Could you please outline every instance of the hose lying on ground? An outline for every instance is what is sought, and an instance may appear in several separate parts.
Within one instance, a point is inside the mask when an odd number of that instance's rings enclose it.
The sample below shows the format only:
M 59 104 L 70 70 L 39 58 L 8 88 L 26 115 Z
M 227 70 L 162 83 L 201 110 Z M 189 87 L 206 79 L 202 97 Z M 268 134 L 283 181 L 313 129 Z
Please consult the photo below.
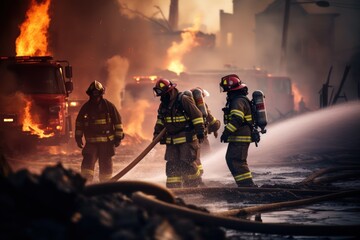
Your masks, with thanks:
M 263 223 L 229 217 L 216 216 L 214 215 L 182 207 L 155 199 L 140 192 L 136 192 L 131 196 L 134 202 L 142 206 L 156 211 L 162 214 L 169 215 L 173 214 L 191 219 L 199 224 L 216 226 L 243 231 L 251 232 L 286 235 L 309 236 L 360 236 L 360 225 L 335 226 L 321 225 L 304 225 L 292 224 L 270 223 Z
M 228 194 L 234 194 L 247 192 L 250 193 L 273 192 L 286 192 L 300 194 L 302 195 L 325 194 L 335 193 L 337 191 L 331 190 L 323 190 L 301 189 L 279 188 L 266 188 L 260 187 L 262 188 L 252 187 L 226 187 L 228 188 L 220 187 L 207 187 L 203 188 L 186 188 L 172 189 L 172 191 L 175 195 L 190 194 L 215 194 L 219 195 Z
M 344 170 L 350 170 L 359 169 L 359 166 L 345 166 L 343 167 L 337 167 L 321 169 L 313 173 L 301 182 L 303 184 L 307 184 L 312 182 L 318 177 L 327 173 L 336 172 Z
M 231 216 L 250 215 L 256 213 L 265 212 L 263 211 L 277 210 L 283 208 L 295 207 L 298 206 L 307 204 L 311 204 L 322 201 L 327 201 L 331 199 L 334 199 L 344 197 L 352 197 L 360 194 L 360 190 L 355 190 L 351 191 L 347 191 L 319 196 L 305 199 L 290 201 L 274 203 L 267 204 L 256 206 L 247 207 L 239 209 L 236 209 L 225 211 L 215 213 L 216 215 L 221 216 Z
M 134 159 L 131 163 L 118 173 L 109 180 L 111 181 L 116 181 L 122 177 L 140 162 L 149 152 L 160 140 L 162 138 L 166 131 L 165 127 L 154 139 L 145 149 L 144 151 L 140 153 L 138 157 Z
M 120 192 L 126 195 L 130 195 L 134 192 L 141 191 L 149 195 L 154 195 L 163 201 L 170 203 L 174 203 L 175 199 L 174 195 L 166 188 L 156 184 L 147 182 L 137 181 L 118 181 L 118 182 L 94 184 L 86 186 L 83 193 L 87 196 L 92 196 L 112 193 L 116 192 Z
M 350 172 L 348 173 L 335 176 L 324 177 L 322 178 L 315 179 L 312 181 L 316 184 L 323 183 L 328 183 L 335 182 L 339 180 L 350 179 L 356 178 L 358 179 L 360 175 L 360 173 L 359 171 L 355 172 Z

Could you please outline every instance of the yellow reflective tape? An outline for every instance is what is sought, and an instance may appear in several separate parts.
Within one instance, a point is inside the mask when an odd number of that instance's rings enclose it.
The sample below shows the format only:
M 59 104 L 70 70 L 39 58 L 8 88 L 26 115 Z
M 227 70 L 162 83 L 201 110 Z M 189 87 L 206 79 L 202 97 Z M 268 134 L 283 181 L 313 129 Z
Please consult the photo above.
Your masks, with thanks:
M 211 120 L 210 125 L 214 124 L 215 123 L 217 119 L 214 117 L 212 121 Z
M 188 120 L 183 116 L 177 116 L 175 117 L 167 117 L 165 118 L 165 122 L 169 123 L 176 122 L 184 122 Z
M 110 139 L 110 141 L 114 140 L 115 136 L 113 135 L 111 135 L 107 137 L 88 137 L 87 136 L 86 141 L 91 143 L 102 142 L 108 142 Z
M 177 138 L 173 138 L 173 143 L 175 144 L 179 144 L 187 142 L 186 141 L 186 137 L 181 137 Z
M 123 136 L 123 132 L 115 132 L 115 136 L 122 137 Z
M 235 132 L 237 129 L 233 124 L 229 123 L 226 125 L 226 129 L 227 129 L 232 132 Z
M 249 172 L 235 176 L 234 177 L 234 178 L 236 182 L 251 178 L 252 178 L 252 176 L 251 172 Z
M 157 120 L 156 124 L 163 125 L 164 125 L 162 120 L 161 119 L 157 119 Z
M 244 113 L 241 111 L 236 109 L 232 109 L 230 112 L 230 115 L 233 115 L 238 116 L 243 119 L 244 117 Z
M 192 119 L 192 122 L 195 126 L 196 124 L 200 124 L 204 123 L 204 121 L 202 117 L 200 118 L 198 118 Z
M 228 141 L 231 142 L 249 142 L 250 144 L 251 140 L 251 136 L 229 136 Z
M 182 181 L 182 177 L 167 177 L 167 178 L 166 182 L 169 183 L 181 183 Z
M 88 169 L 81 169 L 81 175 L 86 176 L 93 176 L 94 174 L 94 170 Z
M 187 175 L 187 178 L 191 180 L 193 180 L 199 178 L 201 174 L 200 169 L 198 168 L 195 174 Z
M 99 177 L 100 181 L 106 181 L 111 179 L 112 175 L 113 174 L 99 174 Z
M 245 120 L 249 122 L 250 121 L 252 121 L 252 115 L 246 115 L 245 118 Z
M 107 123 L 106 119 L 97 119 L 99 120 L 95 120 L 94 123 L 95 124 L 100 124 L 98 125 L 103 124 L 107 124 Z

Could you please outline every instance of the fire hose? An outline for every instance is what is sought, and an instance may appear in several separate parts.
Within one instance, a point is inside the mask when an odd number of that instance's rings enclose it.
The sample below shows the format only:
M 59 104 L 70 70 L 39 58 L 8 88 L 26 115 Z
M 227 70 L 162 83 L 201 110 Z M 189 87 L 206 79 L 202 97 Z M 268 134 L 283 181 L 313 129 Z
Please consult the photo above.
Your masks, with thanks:
M 159 142 L 166 132 L 166 128 L 164 128 L 153 140 L 131 163 L 118 173 L 109 180 L 111 182 L 112 182 L 116 181 L 122 177 L 140 162 L 150 151 L 155 145 Z
M 336 172 L 338 172 L 342 170 L 359 170 L 359 166 L 345 166 L 343 167 L 337 167 L 321 169 L 315 172 L 309 176 L 300 183 L 305 184 L 307 184 L 312 182 L 316 182 L 316 178 L 327 173 Z
M 150 208 L 157 211 L 159 213 L 166 215 L 173 214 L 191 219 L 196 222 L 201 224 L 221 227 L 248 232 L 253 232 L 271 234 L 307 236 L 360 236 L 360 225 L 346 225 L 341 226 L 319 225 L 284 224 L 282 223 L 264 223 L 230 217 L 217 216 L 213 214 L 182 207 L 159 200 L 148 196 L 140 192 L 136 192 L 131 196 L 134 202 L 144 207 Z
M 360 190 L 354 190 L 350 191 L 346 191 L 335 193 L 309 198 L 298 200 L 282 202 L 266 204 L 258 206 L 247 207 L 239 209 L 235 209 L 216 213 L 216 215 L 223 216 L 240 216 L 249 215 L 262 212 L 279 209 L 292 207 L 319 202 L 325 200 L 325 201 L 338 198 L 355 196 L 360 194 Z
M 184 207 L 174 204 L 174 196 L 172 192 L 165 188 L 156 184 L 152 184 L 139 181 L 119 181 L 121 182 L 105 183 L 87 186 L 84 193 L 89 196 L 119 192 L 130 194 L 133 202 L 147 209 L 156 210 L 157 214 L 170 215 L 177 215 L 177 216 L 191 219 L 201 225 L 208 225 L 248 232 L 253 232 L 271 234 L 287 235 L 306 236 L 360 236 L 360 225 L 338 225 L 334 226 L 328 225 L 311 225 L 257 222 L 228 216 L 220 216 L 213 213 L 209 213 Z M 344 197 L 356 193 L 357 195 L 360 191 L 350 191 L 346 192 L 318 197 L 317 201 L 338 197 Z M 305 204 L 306 198 L 304 201 L 300 204 Z M 299 202 L 292 205 L 299 205 Z

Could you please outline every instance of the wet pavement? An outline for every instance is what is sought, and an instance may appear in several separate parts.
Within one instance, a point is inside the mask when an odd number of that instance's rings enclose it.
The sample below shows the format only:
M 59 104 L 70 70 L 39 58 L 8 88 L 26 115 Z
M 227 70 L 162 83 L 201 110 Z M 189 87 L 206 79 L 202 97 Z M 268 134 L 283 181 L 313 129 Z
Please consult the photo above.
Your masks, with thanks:
M 315 113 L 268 126 L 268 132 L 262 139 L 258 148 L 251 147 L 249 153 L 249 164 L 255 183 L 261 188 L 300 189 L 338 192 L 348 190 L 360 190 L 360 136 L 354 135 L 348 140 L 349 134 L 360 129 L 358 118 L 360 111 L 359 102 L 354 105 L 341 107 L 321 113 Z M 288 223 L 292 224 L 340 226 L 360 224 L 360 201 L 358 196 L 343 198 L 299 206 L 295 208 L 271 211 L 247 217 L 251 220 L 260 220 L 264 223 Z M 175 193 L 187 203 L 207 208 L 210 212 L 218 212 L 245 207 L 277 202 L 294 200 L 313 196 L 294 193 L 279 194 L 274 192 L 258 193 L 238 193 L 221 191 L 209 193 L 183 190 Z M 40 149 L 34 154 L 28 154 L 24 156 L 14 156 L 9 158 L 10 163 L 15 170 L 25 168 L 38 173 L 47 166 L 54 165 L 60 162 L 67 168 L 79 171 L 82 157 L 80 151 L 72 144 L 58 148 L 51 148 Z M 224 160 L 226 146 L 217 143 L 213 148 L 212 153 L 202 157 L 204 171 L 203 180 L 207 188 L 231 189 L 237 188 Z M 121 179 L 145 181 L 165 186 L 165 161 L 163 160 L 164 146 L 157 145 L 141 162 Z M 226 235 L 230 239 L 353 239 L 348 237 L 312 237 L 272 235 L 253 233 L 246 233 L 233 230 L 227 230 Z M 117 149 L 117 154 L 114 158 L 114 173 L 119 172 L 145 148 L 146 144 L 138 149 L 122 151 L 121 147 Z M 313 174 L 325 169 L 336 169 L 317 177 L 310 184 L 300 185 L 303 181 Z M 341 119 L 332 119 L 328 116 L 334 113 L 338 116 L 348 116 Z M 299 126 L 303 126 L 301 131 L 295 130 Z M 313 124 L 304 126 L 309 121 Z M 341 120 L 341 127 L 336 128 Z M 347 165 L 351 168 L 343 170 Z M 289 135 L 290 129 L 294 131 Z M 281 140 L 277 139 L 281 134 Z

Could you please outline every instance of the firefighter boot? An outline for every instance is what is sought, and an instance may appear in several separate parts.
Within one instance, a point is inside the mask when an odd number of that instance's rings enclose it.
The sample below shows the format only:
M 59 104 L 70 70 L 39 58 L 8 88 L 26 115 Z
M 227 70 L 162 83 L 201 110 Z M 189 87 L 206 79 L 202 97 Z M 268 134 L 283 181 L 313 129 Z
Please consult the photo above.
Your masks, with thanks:
M 250 177 L 249 179 L 245 179 L 241 181 L 236 182 L 239 188 L 240 187 L 258 187 L 253 181 Z
M 181 188 L 182 186 L 182 178 L 177 176 L 173 176 L 173 177 L 168 176 L 166 182 L 166 187 L 169 188 Z

